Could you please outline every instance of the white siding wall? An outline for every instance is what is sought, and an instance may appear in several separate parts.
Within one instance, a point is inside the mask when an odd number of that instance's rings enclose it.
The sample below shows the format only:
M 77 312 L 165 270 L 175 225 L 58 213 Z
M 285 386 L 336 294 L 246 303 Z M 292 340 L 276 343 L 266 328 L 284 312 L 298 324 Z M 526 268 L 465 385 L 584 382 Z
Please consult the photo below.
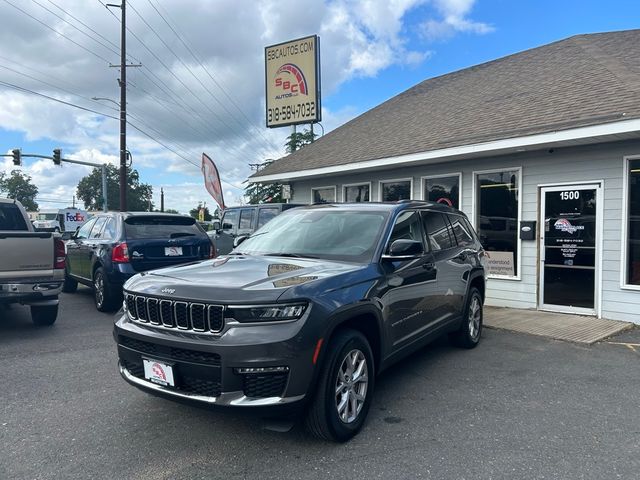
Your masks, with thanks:
M 602 292 L 601 309 L 603 318 L 630 321 L 640 324 L 640 291 L 622 289 L 620 284 L 623 178 L 623 156 L 640 154 L 640 142 L 634 141 L 557 149 L 552 153 L 541 151 L 444 163 L 417 167 L 407 167 L 353 174 L 324 176 L 319 179 L 292 182 L 293 190 L 293 202 L 311 203 L 311 187 L 337 185 L 337 201 L 343 201 L 343 185 L 372 181 L 371 199 L 375 201 L 379 200 L 379 180 L 413 177 L 413 199 L 423 199 L 421 176 L 462 172 L 462 192 L 461 209 L 471 218 L 474 206 L 472 190 L 473 172 L 499 168 L 522 167 L 522 220 L 539 220 L 539 186 L 564 182 L 602 182 L 604 199 Z M 487 290 L 487 304 L 519 308 L 537 308 L 538 282 L 538 241 L 522 241 L 520 262 L 521 280 L 490 279 Z

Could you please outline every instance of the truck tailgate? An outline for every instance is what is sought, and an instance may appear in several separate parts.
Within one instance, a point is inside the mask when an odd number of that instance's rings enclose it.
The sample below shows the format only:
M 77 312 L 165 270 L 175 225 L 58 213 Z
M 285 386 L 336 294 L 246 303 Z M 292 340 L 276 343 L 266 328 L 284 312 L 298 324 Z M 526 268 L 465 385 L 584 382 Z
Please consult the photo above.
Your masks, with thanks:
M 46 276 L 51 276 L 54 268 L 54 244 L 51 232 L 24 232 L 0 231 L 0 281 L 18 278 L 26 280 L 30 277 L 36 278 Z

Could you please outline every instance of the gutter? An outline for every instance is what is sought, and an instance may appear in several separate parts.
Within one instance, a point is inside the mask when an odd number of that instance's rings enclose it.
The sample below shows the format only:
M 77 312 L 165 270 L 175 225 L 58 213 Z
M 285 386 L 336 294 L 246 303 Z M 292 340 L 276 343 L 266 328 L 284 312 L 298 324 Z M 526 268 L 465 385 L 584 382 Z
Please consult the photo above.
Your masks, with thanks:
M 503 151 L 521 151 L 533 147 L 538 148 L 568 141 L 582 140 L 597 137 L 633 133 L 640 133 L 640 119 L 634 119 L 604 124 L 505 139 L 410 154 L 339 165 L 250 177 L 247 181 L 251 183 L 265 183 L 308 178 L 332 174 L 351 173 L 388 167 L 439 163 L 445 161 L 451 161 L 462 158 L 468 158 Z

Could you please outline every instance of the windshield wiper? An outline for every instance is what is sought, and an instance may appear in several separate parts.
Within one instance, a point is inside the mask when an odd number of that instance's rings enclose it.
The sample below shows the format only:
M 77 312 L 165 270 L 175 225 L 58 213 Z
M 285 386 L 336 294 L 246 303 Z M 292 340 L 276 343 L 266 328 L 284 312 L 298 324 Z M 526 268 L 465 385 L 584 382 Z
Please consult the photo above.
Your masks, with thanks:
M 276 256 L 294 258 L 303 258 L 316 259 L 320 257 L 317 257 L 308 255 L 304 255 L 293 253 L 267 253 L 262 255 L 267 256 Z
M 171 234 L 170 233 L 170 238 L 184 237 L 187 236 L 195 236 L 195 234 L 194 233 L 186 232 L 176 232 Z

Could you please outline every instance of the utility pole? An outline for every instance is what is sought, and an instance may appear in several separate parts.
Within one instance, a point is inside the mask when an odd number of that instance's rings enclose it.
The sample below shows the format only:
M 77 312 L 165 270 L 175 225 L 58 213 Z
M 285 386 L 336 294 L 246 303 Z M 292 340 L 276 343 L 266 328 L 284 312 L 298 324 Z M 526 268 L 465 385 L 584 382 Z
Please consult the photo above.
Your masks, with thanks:
M 163 212 L 164 212 L 164 192 L 162 186 L 161 189 L 161 198 L 160 211 Z
M 121 49 L 120 76 L 118 80 L 120 88 L 120 151 L 119 188 L 120 211 L 127 211 L 127 163 L 126 122 L 126 70 L 127 66 L 126 61 L 126 0 L 121 0 L 122 4 L 106 4 L 107 7 L 121 8 Z

